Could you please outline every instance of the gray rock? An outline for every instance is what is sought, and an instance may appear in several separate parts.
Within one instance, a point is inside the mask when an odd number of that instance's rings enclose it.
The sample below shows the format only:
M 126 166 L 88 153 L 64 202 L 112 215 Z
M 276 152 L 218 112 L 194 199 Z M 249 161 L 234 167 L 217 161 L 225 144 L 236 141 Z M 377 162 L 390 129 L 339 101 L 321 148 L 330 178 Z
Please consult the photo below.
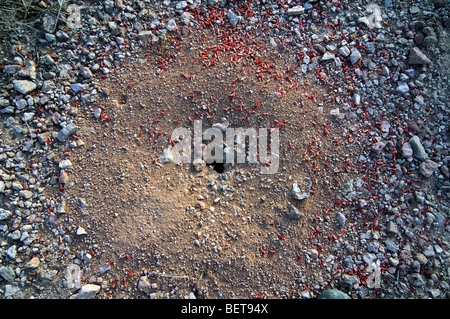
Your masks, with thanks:
M 100 268 L 99 269 L 99 273 L 102 274 L 110 270 L 111 268 L 111 266 L 110 265 L 106 263 L 102 263 Z
M 177 27 L 177 25 L 174 18 L 171 18 L 168 22 L 166 26 L 166 30 L 170 31 L 174 31 Z
M 378 154 L 382 152 L 386 145 L 386 142 L 384 141 L 378 141 L 380 142 L 373 143 L 371 147 L 371 150 L 376 153 Z
M 79 292 L 78 291 L 77 299 L 93 299 L 100 290 L 102 288 L 98 285 L 92 284 L 89 284 L 82 286 Z
M 416 287 L 420 287 L 424 285 L 425 285 L 425 283 L 421 275 L 417 273 L 412 273 L 414 274 L 409 274 L 406 276 L 408 281 L 411 285 Z
M 336 215 L 336 219 L 340 227 L 344 226 L 346 222 L 346 218 L 345 215 L 340 212 L 339 211 Z
M 396 224 L 392 221 L 389 221 L 387 225 L 386 229 L 389 233 L 398 234 L 398 228 Z
M 27 262 L 26 267 L 30 269 L 35 269 L 39 267 L 41 262 L 40 261 L 39 257 L 36 256 L 31 259 L 31 260 Z
M 80 227 L 82 226 L 78 227 L 76 234 L 79 236 L 86 235 L 87 235 L 87 234 L 86 230 L 82 227 Z
M 433 246 L 430 245 L 430 246 L 425 247 L 423 250 L 423 255 L 425 255 L 427 257 L 431 257 L 435 256 L 435 252 Z
M 15 278 L 15 273 L 12 267 L 10 266 L 3 266 L 1 267 L 0 268 L 0 276 L 4 278 L 5 280 L 9 282 L 13 282 Z
M 55 64 L 55 61 L 54 60 L 50 55 L 46 54 L 42 59 L 44 64 L 50 66 Z
M 45 80 L 42 85 L 41 90 L 44 93 L 48 93 L 56 89 L 56 87 L 55 83 L 51 80 Z
M 77 132 L 78 128 L 72 123 L 69 124 L 58 132 L 58 134 L 56 138 L 58 141 L 63 142 L 69 138 L 69 137 Z
M 36 69 L 35 62 L 31 60 L 27 60 L 25 63 L 25 67 L 22 68 L 18 73 L 19 76 L 23 78 L 29 78 L 33 80 L 36 80 L 37 76 L 36 73 Z
M 79 75 L 86 79 L 90 79 L 94 76 L 93 75 L 91 71 L 88 67 L 82 67 L 79 72 Z
M 414 154 L 415 157 L 422 160 L 426 160 L 428 159 L 428 155 L 425 150 L 418 136 L 416 135 L 414 135 L 409 141 L 410 144 L 413 150 Z
M 2 208 L 0 208 L 0 221 L 6 220 L 10 218 L 12 216 L 12 212 L 8 210 L 6 210 Z
M 22 94 L 26 95 L 27 94 L 31 93 L 33 91 L 37 88 L 37 84 L 31 81 L 27 80 L 14 80 L 13 83 L 15 89 Z
M 5 65 L 4 68 L 3 72 L 7 74 L 15 74 L 20 68 L 20 66 L 15 64 L 11 64 L 13 65 Z
M 17 256 L 17 246 L 15 245 L 13 245 L 9 247 L 6 252 L 6 255 L 13 260 L 15 260 Z
M 20 290 L 20 289 L 17 285 L 13 284 L 9 285 L 9 284 L 4 286 L 4 297 L 5 299 L 12 298 L 19 298 L 23 297 L 23 295 Z
M 58 167 L 62 170 L 66 169 L 70 169 L 72 168 L 72 164 L 70 160 L 69 159 L 65 159 L 65 160 L 60 161 Z
M 359 282 L 358 278 L 354 275 L 343 274 L 340 279 L 339 282 L 340 286 L 347 289 L 353 289 Z
M 427 159 L 429 160 L 426 160 L 420 164 L 420 173 L 426 177 L 431 177 L 433 174 L 437 169 L 439 165 L 431 160 Z
M 308 182 L 307 190 L 303 191 L 301 189 L 297 183 L 296 181 L 293 185 L 293 186 L 291 194 L 292 194 L 295 199 L 299 200 L 303 200 L 310 197 L 310 192 L 312 184 L 312 183 L 311 179 L 307 178 L 304 179 Z
M 82 90 L 85 90 L 86 88 L 84 84 L 78 83 L 73 83 L 75 84 L 70 84 L 70 88 L 76 93 L 77 93 Z
M 193 17 L 189 12 L 184 11 L 181 15 L 180 18 L 181 22 L 185 25 L 188 26 Z
M 137 36 L 138 40 L 145 42 L 149 41 L 152 37 L 153 36 L 153 32 L 149 30 L 143 30 L 145 31 L 140 31 L 138 35 Z
M 319 299 L 350 299 L 352 298 L 343 292 L 336 289 L 329 289 L 324 291 L 316 298 Z
M 357 63 L 361 58 L 361 54 L 356 48 L 352 48 L 351 51 L 350 57 L 350 61 L 353 65 Z
M 295 6 L 291 8 L 289 8 L 286 12 L 287 15 L 298 15 L 302 14 L 305 10 L 301 5 L 296 5 L 298 6 Z
M 350 49 L 346 46 L 342 46 L 339 50 L 340 51 L 338 51 L 340 55 L 344 57 L 348 57 L 351 53 Z
M 364 261 L 368 266 L 372 264 L 377 258 L 377 256 L 375 254 L 371 253 L 366 253 L 363 255 L 363 259 Z
M 328 52 L 325 52 L 321 58 L 321 61 L 328 61 L 333 60 L 335 59 L 335 55 L 333 53 L 326 51 Z
M 431 60 L 422 52 L 421 52 L 419 48 L 415 47 L 414 47 L 412 48 L 411 48 L 408 59 L 408 63 L 411 65 L 419 65 L 430 64 L 431 62 Z
M 413 154 L 413 150 L 410 143 L 409 142 L 405 142 L 402 146 L 401 150 L 402 152 L 402 156 L 405 158 L 410 158 Z
M 287 209 L 286 214 L 287 218 L 291 219 L 298 220 L 304 217 L 304 216 L 295 206 L 288 202 L 287 205 Z
M 33 192 L 29 190 L 22 190 L 20 191 L 19 192 L 19 196 L 24 198 L 27 199 L 31 199 L 33 195 Z
M 399 247 L 392 239 L 388 238 L 385 242 L 386 249 L 390 251 L 395 253 L 396 252 L 399 250 Z
M 148 294 L 152 293 L 154 289 L 148 280 L 147 276 L 141 276 L 139 279 L 138 285 L 137 286 L 138 290 L 147 294 Z
M 70 40 L 70 38 L 68 34 L 61 30 L 58 30 L 56 33 L 56 37 L 59 41 L 63 42 L 67 42 L 66 41 Z
M 409 88 L 408 84 L 405 82 L 400 82 L 396 89 L 397 92 L 401 94 L 405 94 L 409 92 L 410 89 Z
M 235 26 L 240 22 L 241 18 L 241 16 L 236 15 L 230 8 L 229 11 L 227 13 L 227 17 L 231 25 L 233 25 L 233 27 L 237 27 Z

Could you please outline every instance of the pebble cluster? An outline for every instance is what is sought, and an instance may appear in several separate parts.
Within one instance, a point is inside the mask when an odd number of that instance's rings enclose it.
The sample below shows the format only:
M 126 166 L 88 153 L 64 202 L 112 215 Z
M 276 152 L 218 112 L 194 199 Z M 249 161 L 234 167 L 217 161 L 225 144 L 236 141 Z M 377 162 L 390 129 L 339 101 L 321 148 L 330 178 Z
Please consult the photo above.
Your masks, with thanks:
M 223 11 L 226 23 L 249 30 L 257 26 L 266 28 L 273 40 L 268 45 L 277 45 L 274 39 L 299 49 L 299 67 L 304 74 L 317 74 L 317 80 L 331 92 L 336 106 L 329 115 L 341 121 L 346 134 L 341 141 L 369 135 L 365 154 L 358 154 L 357 161 L 366 167 L 365 176 L 346 183 L 336 195 L 341 209 L 336 213 L 336 222 L 347 229 L 347 239 L 334 241 L 334 252 L 345 255 L 334 287 L 357 298 L 448 298 L 450 281 L 449 220 L 449 108 L 448 73 L 450 60 L 448 51 L 450 22 L 447 3 L 441 0 L 408 2 L 396 0 L 374 1 L 247 1 L 244 11 L 239 1 L 213 0 L 160 1 L 107 0 L 100 2 L 75 1 L 82 9 L 81 28 L 70 30 L 52 15 L 45 15 L 39 20 L 40 29 L 35 46 L 28 46 L 30 38 L 11 36 L 10 45 L 2 49 L 0 103 L 0 291 L 3 298 L 53 297 L 94 298 L 104 287 L 98 282 L 87 283 L 81 280 L 82 268 L 96 252 L 83 252 L 80 263 L 63 264 L 63 258 L 77 253 L 70 251 L 71 236 L 86 236 L 86 230 L 79 226 L 69 234 L 62 230 L 56 215 L 66 213 L 65 198 L 57 193 L 72 184 L 70 150 L 85 145 L 77 135 L 77 118 L 83 109 L 102 94 L 102 88 L 92 79 L 106 77 L 121 65 L 121 61 L 141 46 L 160 41 L 166 32 L 183 32 L 181 26 L 188 26 L 193 32 L 202 25 L 195 19 L 213 10 Z M 338 268 L 336 255 L 323 256 L 314 248 L 306 254 L 311 263 L 319 259 L 322 266 L 317 272 L 333 272 Z M 135 288 L 151 297 L 162 297 L 144 275 Z M 351 230 L 362 216 L 366 217 L 366 231 Z M 321 291 L 304 290 L 300 298 L 316 298 Z M 292 206 L 288 213 L 296 220 L 301 214 Z M 291 191 L 303 200 L 306 196 L 296 186 Z M 102 117 L 102 109 L 91 110 L 96 118 Z M 344 203 L 357 201 L 357 207 L 348 209 Z M 40 234 L 45 231 L 54 234 L 42 241 Z M 195 297 L 191 292 L 185 297 Z

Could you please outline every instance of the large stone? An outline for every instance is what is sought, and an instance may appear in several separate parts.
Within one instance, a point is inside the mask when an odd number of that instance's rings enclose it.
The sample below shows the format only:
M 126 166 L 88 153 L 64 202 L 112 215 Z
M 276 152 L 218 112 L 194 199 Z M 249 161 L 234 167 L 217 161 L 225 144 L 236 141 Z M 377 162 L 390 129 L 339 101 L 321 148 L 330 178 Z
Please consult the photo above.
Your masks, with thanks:
M 420 173 L 426 177 L 431 177 L 436 169 L 437 169 L 439 165 L 433 161 L 428 159 L 428 160 L 425 161 L 421 163 L 420 168 Z
M 30 269 L 35 269 L 39 267 L 40 265 L 40 261 L 38 257 L 37 256 L 33 257 L 28 263 L 27 261 L 26 267 Z
M 288 203 L 287 206 L 286 216 L 290 219 L 298 220 L 302 218 L 304 216 L 295 206 L 290 203 Z
M 361 58 L 361 53 L 355 48 L 353 48 L 352 50 L 351 48 L 350 61 L 352 64 L 356 64 Z
M 412 48 L 411 48 L 408 59 L 408 63 L 411 65 L 419 65 L 430 64 L 431 62 L 431 60 L 422 52 L 421 52 L 419 48 L 415 47 L 414 47 Z
M 413 150 L 410 143 L 409 142 L 405 142 L 402 146 L 401 150 L 402 152 L 402 156 L 405 158 L 410 158 L 413 154 Z
M 414 156 L 419 159 L 421 160 L 425 160 L 428 159 L 428 155 L 425 150 L 418 136 L 416 135 L 414 135 L 409 141 L 410 144 L 414 152 Z
M 27 94 L 31 93 L 33 91 L 37 88 L 37 84 L 31 81 L 27 80 L 14 80 L 13 83 L 15 89 L 22 94 L 26 95 Z
M 11 266 L 3 266 L 5 267 L 0 267 L 0 276 L 4 278 L 5 280 L 9 282 L 13 282 L 15 278 L 15 273 Z
M 2 208 L 0 208 L 0 221 L 6 220 L 12 216 L 12 212 L 8 210 L 6 210 Z
M 311 179 L 307 178 L 305 179 L 308 184 L 307 189 L 308 190 L 302 191 L 302 190 L 296 182 L 293 184 L 292 192 L 291 192 L 294 198 L 298 200 L 303 200 L 310 197 L 310 192 L 312 184 L 312 183 Z
M 77 299 L 93 299 L 96 295 L 100 289 L 101 287 L 98 285 L 91 284 L 87 284 L 87 285 L 82 286 L 79 292 L 78 291 Z
M 298 15 L 302 14 L 305 10 L 302 6 L 298 5 L 288 9 L 286 13 L 288 15 Z
M 78 129 L 77 128 L 74 123 L 71 123 L 67 125 L 67 126 L 60 130 L 56 138 L 58 141 L 63 142 L 72 135 L 76 133 Z
M 329 289 L 324 291 L 316 298 L 319 299 L 351 299 L 351 297 L 344 293 L 336 289 Z

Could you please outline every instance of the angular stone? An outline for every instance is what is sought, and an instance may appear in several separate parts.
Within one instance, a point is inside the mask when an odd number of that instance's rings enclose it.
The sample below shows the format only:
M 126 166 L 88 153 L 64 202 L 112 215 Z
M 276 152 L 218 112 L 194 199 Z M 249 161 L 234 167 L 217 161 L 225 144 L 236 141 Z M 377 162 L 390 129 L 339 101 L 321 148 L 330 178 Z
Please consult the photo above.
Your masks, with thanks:
M 439 165 L 433 161 L 428 159 L 420 164 L 420 173 L 426 177 L 431 177 L 433 174 L 437 169 Z
M 356 64 L 361 58 L 361 53 L 355 48 L 354 47 L 351 51 L 350 57 L 350 61 L 352 64 Z
M 85 86 L 83 84 L 79 83 L 73 83 L 75 84 L 70 84 L 70 88 L 76 93 L 77 93 L 82 90 L 85 90 Z
M 31 81 L 27 80 L 14 80 L 13 83 L 15 89 L 22 94 L 26 95 L 27 94 L 31 93 L 33 91 L 37 88 L 37 84 Z
M 78 129 L 77 128 L 74 123 L 71 123 L 67 125 L 67 126 L 60 130 L 56 138 L 58 141 L 63 142 L 72 135 L 76 133 Z
M 0 221 L 6 220 L 12 216 L 12 212 L 8 210 L 6 210 L 2 208 L 0 208 Z
M 388 239 L 385 241 L 386 249 L 394 253 L 398 251 L 399 247 L 395 242 L 390 239 Z
M 5 280 L 9 282 L 13 282 L 15 278 L 15 273 L 12 267 L 10 266 L 2 266 L 4 267 L 0 267 L 0 276 L 4 278 Z
M 293 205 L 291 203 L 287 203 L 287 206 L 286 217 L 290 219 L 298 220 L 302 218 L 303 218 L 304 215 Z
M 167 148 L 163 150 L 163 154 L 159 158 L 162 163 L 169 163 L 173 161 L 173 156 L 170 148 Z
M 412 285 L 416 287 L 420 287 L 424 285 L 425 285 L 425 283 L 421 275 L 417 273 L 412 273 L 414 274 L 408 274 L 407 277 L 408 282 Z
M 141 30 L 137 36 L 138 40 L 145 42 L 149 41 L 152 37 L 153 36 L 153 32 L 149 30 L 143 30 L 142 32 Z
M 77 299 L 93 299 L 100 290 L 101 287 L 98 285 L 91 284 L 87 284 L 87 285 L 82 286 L 79 292 L 78 291 Z
M 304 180 L 306 180 L 308 184 L 307 189 L 306 191 L 302 191 L 296 181 L 293 185 L 293 186 L 291 194 L 292 194 L 295 199 L 299 200 L 303 200 L 310 197 L 310 191 L 312 184 L 312 183 L 311 179 L 307 178 Z
M 399 83 L 399 84 L 396 89 L 398 93 L 403 94 L 404 94 L 408 93 L 410 89 L 409 88 L 408 84 L 404 82 L 403 82 Z
M 86 79 L 90 79 L 94 76 L 93 75 L 91 71 L 88 67 L 82 67 L 79 72 L 79 75 Z
M 230 9 L 229 10 L 227 13 L 227 17 L 230 23 L 233 27 L 237 27 L 236 26 L 239 22 L 241 20 L 241 16 L 237 15 Z
M 60 163 L 59 161 L 59 168 L 62 170 L 66 169 L 70 169 L 72 168 L 72 164 L 70 160 L 68 159 L 64 160 L 63 159 Z
M 321 60 L 322 61 L 328 61 L 333 60 L 335 59 L 335 55 L 333 53 L 329 52 L 325 52 L 322 57 Z
M 38 257 L 36 256 L 31 259 L 31 260 L 27 262 L 26 267 L 31 269 L 35 269 L 39 267 L 40 265 L 40 261 Z
M 387 225 L 386 229 L 389 233 L 398 234 L 398 228 L 396 224 L 392 221 L 389 221 Z
M 344 46 L 340 48 L 338 52 L 339 52 L 340 55 L 344 57 L 348 57 L 351 53 L 350 49 L 346 46 Z
M 20 196 L 26 199 L 31 199 L 33 195 L 33 192 L 28 190 L 21 190 L 19 193 Z
M 419 48 L 415 47 L 414 47 L 412 48 L 411 48 L 408 59 L 408 63 L 411 65 L 419 65 L 430 64 L 431 62 L 431 60 L 422 52 L 421 52 Z

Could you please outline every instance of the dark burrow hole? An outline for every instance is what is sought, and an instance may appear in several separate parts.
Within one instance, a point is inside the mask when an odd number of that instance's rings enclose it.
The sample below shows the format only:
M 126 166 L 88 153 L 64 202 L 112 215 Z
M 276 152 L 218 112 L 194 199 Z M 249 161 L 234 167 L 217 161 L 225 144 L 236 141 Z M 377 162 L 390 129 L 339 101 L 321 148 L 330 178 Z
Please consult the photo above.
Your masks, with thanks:
M 208 165 L 212 166 L 212 167 L 216 172 L 220 174 L 225 172 L 225 167 L 224 163 L 218 163 L 215 161 Z

